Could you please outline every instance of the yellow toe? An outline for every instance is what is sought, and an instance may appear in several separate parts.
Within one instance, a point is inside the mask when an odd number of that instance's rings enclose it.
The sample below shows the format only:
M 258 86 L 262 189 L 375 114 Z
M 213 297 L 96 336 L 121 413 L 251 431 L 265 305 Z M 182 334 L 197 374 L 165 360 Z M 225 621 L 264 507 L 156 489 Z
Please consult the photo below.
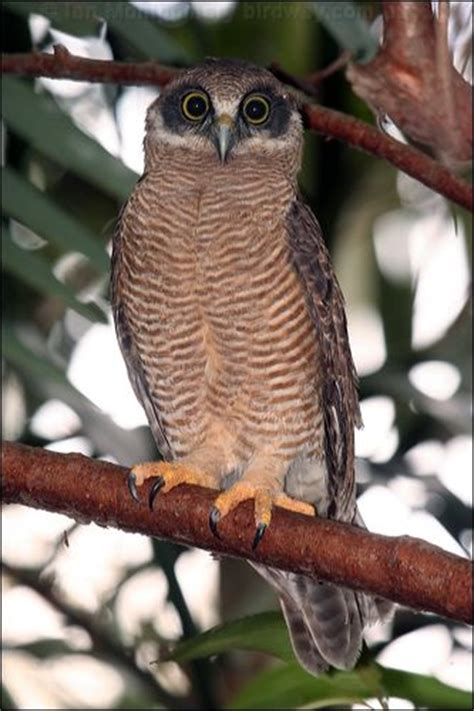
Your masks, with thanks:
M 244 501 L 250 499 L 254 499 L 254 508 L 256 531 L 252 546 L 254 550 L 263 538 L 265 531 L 271 522 L 273 505 L 275 505 L 297 513 L 314 516 L 316 512 L 314 507 L 308 503 L 294 499 L 282 492 L 277 493 L 268 487 L 241 480 L 219 495 L 216 499 L 210 515 L 210 527 L 213 533 L 219 537 L 218 528 L 219 521 Z
M 132 473 L 135 477 L 136 485 L 141 486 L 148 478 L 161 478 L 163 481 L 162 491 L 167 492 L 177 486 L 184 484 L 193 484 L 211 488 L 214 482 L 210 476 L 187 465 L 179 462 L 171 462 L 162 461 L 158 462 L 148 462 L 138 464 L 132 467 Z
M 293 512 L 311 516 L 316 516 L 316 508 L 312 505 L 306 502 L 294 499 L 283 493 L 280 493 L 275 497 L 274 502 L 275 505 L 285 509 Z
M 271 509 L 271 498 L 268 492 L 255 486 L 245 481 L 238 481 L 228 489 L 219 494 L 214 503 L 214 508 L 218 510 L 221 518 L 225 516 L 242 502 L 249 499 L 259 499 L 260 509 L 264 510 L 267 499 Z

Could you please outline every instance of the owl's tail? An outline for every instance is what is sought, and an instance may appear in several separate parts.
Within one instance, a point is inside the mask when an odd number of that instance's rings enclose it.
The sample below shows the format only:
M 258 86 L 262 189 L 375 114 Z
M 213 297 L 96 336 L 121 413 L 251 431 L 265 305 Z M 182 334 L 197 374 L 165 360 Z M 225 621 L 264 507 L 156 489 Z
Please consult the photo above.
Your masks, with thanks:
M 393 608 L 392 603 L 381 598 L 374 598 L 327 582 L 315 580 L 306 576 L 289 573 L 253 564 L 256 569 L 277 591 L 295 654 L 302 666 L 310 673 L 318 675 L 324 672 L 331 666 L 341 669 L 350 669 L 355 666 L 362 646 L 363 631 L 366 626 L 388 616 Z M 362 523 L 361 519 L 357 516 L 357 523 Z
M 389 611 L 389 602 L 372 599 L 363 594 L 337 587 L 329 583 L 313 581 L 302 576 L 295 576 L 295 584 L 299 591 L 299 607 L 293 598 L 279 597 L 295 654 L 303 667 L 313 674 L 321 674 L 331 665 L 339 669 L 352 669 L 356 664 L 361 648 L 364 627 Z
M 317 581 L 302 575 L 288 573 L 252 564 L 257 570 L 277 591 L 295 655 L 306 670 L 315 675 L 323 673 L 331 666 L 341 669 L 350 669 L 354 667 L 360 652 L 364 627 L 388 615 L 392 607 L 388 601 L 358 593 L 321 581 Z

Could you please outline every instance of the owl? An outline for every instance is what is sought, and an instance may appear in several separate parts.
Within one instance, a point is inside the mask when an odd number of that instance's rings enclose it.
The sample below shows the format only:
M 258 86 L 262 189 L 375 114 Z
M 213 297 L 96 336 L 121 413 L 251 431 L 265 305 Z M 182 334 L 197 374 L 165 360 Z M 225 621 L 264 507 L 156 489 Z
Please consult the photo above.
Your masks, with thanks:
M 254 548 L 269 526 L 274 505 L 309 516 L 317 515 L 362 525 L 355 502 L 354 427 L 360 424 L 356 374 L 349 346 L 343 298 L 317 221 L 300 196 L 297 183 L 303 140 L 302 118 L 295 99 L 270 72 L 239 60 L 209 59 L 175 78 L 148 109 L 144 144 L 145 170 L 120 215 L 114 237 L 112 264 L 112 304 L 117 335 L 134 391 L 144 408 L 163 461 L 137 464 L 129 474 L 129 490 L 138 501 L 138 487 L 152 477 L 149 501 L 185 482 L 218 489 L 209 520 L 212 531 L 219 536 L 219 521 L 247 498 L 253 501 L 255 517 Z M 330 666 L 352 669 L 359 654 L 364 626 L 389 611 L 387 602 L 300 575 L 254 565 L 278 595 L 296 656 L 305 669 L 317 676 Z

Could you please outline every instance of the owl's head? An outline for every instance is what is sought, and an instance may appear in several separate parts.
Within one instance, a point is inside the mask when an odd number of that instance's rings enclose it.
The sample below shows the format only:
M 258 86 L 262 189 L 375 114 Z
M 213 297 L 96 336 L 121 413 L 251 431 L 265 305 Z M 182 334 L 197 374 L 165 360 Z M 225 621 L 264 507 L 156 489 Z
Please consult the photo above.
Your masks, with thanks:
M 302 141 L 302 119 L 295 100 L 286 88 L 269 71 L 240 60 L 218 59 L 209 59 L 189 70 L 180 73 L 177 78 L 167 85 L 148 111 L 145 145 L 146 153 L 153 154 L 157 148 L 169 146 L 187 151 L 189 155 L 215 160 L 217 164 L 231 163 L 234 157 L 252 158 L 265 156 L 273 160 L 283 159 L 298 168 Z

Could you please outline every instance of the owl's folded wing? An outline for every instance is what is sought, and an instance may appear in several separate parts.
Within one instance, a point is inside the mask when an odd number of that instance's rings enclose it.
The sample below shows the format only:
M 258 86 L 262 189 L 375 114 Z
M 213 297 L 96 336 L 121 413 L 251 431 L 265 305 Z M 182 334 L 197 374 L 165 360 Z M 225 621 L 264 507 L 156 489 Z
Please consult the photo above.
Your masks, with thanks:
M 329 494 L 331 501 L 327 514 L 333 518 L 351 520 L 355 510 L 354 443 L 354 427 L 361 424 L 357 387 L 357 377 L 350 350 L 343 296 L 332 267 L 330 258 L 318 223 L 311 211 L 299 198 L 295 198 L 289 211 L 287 219 L 288 238 L 294 266 L 302 282 L 310 315 L 313 320 L 319 347 L 319 357 L 322 370 L 320 399 L 323 410 L 325 434 L 325 455 L 328 478 Z
M 152 397 L 147 380 L 144 368 L 134 342 L 132 330 L 129 325 L 125 309 L 120 295 L 119 280 L 121 245 L 123 230 L 127 229 L 127 224 L 123 217 L 127 207 L 126 202 L 120 213 L 114 230 L 113 241 L 111 285 L 111 302 L 114 315 L 115 326 L 118 340 L 126 365 L 129 378 L 136 396 L 144 409 L 159 451 L 165 459 L 172 459 L 172 452 L 160 414 L 156 399 Z

